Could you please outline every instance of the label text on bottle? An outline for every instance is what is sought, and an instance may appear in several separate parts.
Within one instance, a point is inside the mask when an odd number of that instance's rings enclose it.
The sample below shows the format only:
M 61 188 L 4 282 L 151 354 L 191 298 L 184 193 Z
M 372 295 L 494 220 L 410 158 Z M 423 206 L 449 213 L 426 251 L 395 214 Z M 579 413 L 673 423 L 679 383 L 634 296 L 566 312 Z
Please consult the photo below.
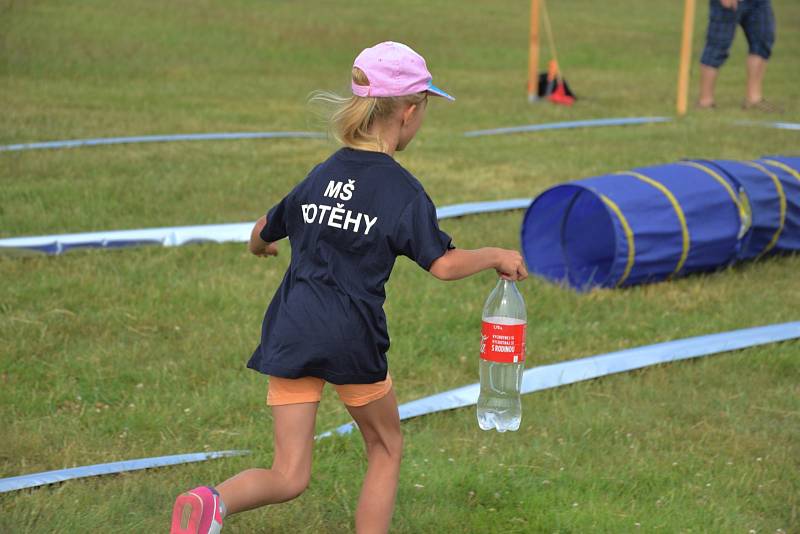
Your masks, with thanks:
M 480 353 L 480 357 L 485 360 L 501 363 L 523 363 L 525 359 L 525 346 L 526 324 L 510 325 L 497 324 L 483 321 L 482 326 Z

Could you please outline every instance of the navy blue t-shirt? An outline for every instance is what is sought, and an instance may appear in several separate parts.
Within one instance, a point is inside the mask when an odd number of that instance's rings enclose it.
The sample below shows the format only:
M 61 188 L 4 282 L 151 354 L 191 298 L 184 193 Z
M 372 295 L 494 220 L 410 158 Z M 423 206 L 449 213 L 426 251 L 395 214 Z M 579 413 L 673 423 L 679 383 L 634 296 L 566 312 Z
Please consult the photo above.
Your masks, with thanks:
M 269 375 L 290 378 L 314 376 L 335 384 L 372 383 L 386 379 L 387 370 L 386 354 L 390 344 L 383 304 L 385 300 L 384 286 L 390 275 L 397 255 L 407 256 L 426 270 L 452 246 L 450 237 L 439 229 L 435 207 L 419 181 L 387 154 L 343 148 L 319 165 L 267 214 L 267 223 L 260 235 L 268 243 L 288 236 L 291 246 L 291 262 L 281 284 L 267 309 L 262 326 L 261 342 L 248 363 L 248 367 Z

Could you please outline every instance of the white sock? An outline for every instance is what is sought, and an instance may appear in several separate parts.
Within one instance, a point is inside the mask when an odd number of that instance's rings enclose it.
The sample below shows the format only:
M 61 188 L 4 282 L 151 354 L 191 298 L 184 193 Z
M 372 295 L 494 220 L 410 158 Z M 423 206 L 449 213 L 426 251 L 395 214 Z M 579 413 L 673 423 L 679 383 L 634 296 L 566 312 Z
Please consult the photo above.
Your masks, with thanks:
M 222 497 L 218 497 L 219 507 L 222 518 L 224 519 L 227 513 L 227 510 L 225 505 L 221 498 Z

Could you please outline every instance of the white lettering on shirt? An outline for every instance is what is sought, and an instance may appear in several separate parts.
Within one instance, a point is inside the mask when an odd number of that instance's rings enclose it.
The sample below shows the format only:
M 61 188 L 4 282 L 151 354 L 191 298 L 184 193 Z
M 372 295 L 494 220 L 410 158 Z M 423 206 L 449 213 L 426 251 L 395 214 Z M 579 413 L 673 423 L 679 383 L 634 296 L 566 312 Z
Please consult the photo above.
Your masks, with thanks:
M 342 182 L 334 182 L 332 179 L 328 184 L 324 193 L 324 196 L 330 198 L 336 198 L 339 196 L 342 186 Z
M 325 218 L 325 216 L 326 212 L 332 209 L 332 207 L 327 205 L 319 205 L 320 215 L 318 223 L 321 224 Z
M 365 222 L 366 226 L 364 234 L 367 235 L 372 226 L 377 222 L 378 218 L 376 217 L 372 218 L 372 220 L 370 220 L 369 216 L 365 215 Z
M 351 217 L 351 212 L 348 210 L 346 213 L 344 222 L 343 229 L 347 230 L 349 223 L 354 223 L 353 231 L 357 233 L 360 225 L 362 214 L 360 213 L 356 213 L 356 217 L 354 218 Z
M 330 198 L 337 198 L 343 201 L 347 201 L 351 199 L 355 185 L 355 180 L 349 179 L 346 185 L 345 183 L 332 180 L 328 183 L 323 196 Z
M 344 205 L 340 203 L 337 203 L 336 207 L 331 209 L 330 216 L 328 220 L 328 225 L 332 227 L 342 228 L 341 222 L 340 222 L 345 211 L 343 208 Z
M 362 219 L 364 223 L 362 235 L 368 235 L 371 229 L 378 222 L 378 217 L 346 209 L 344 203 L 337 202 L 335 206 L 324 204 L 303 204 L 301 207 L 304 223 L 326 225 L 330 227 L 360 233 Z M 349 178 L 346 184 L 340 181 L 330 180 L 325 189 L 323 196 L 330 198 L 337 198 L 343 201 L 351 200 L 355 187 L 355 180 Z
M 339 197 L 341 200 L 346 201 L 351 199 L 353 191 L 355 187 L 355 180 L 350 179 L 347 184 L 342 187 L 342 193 Z

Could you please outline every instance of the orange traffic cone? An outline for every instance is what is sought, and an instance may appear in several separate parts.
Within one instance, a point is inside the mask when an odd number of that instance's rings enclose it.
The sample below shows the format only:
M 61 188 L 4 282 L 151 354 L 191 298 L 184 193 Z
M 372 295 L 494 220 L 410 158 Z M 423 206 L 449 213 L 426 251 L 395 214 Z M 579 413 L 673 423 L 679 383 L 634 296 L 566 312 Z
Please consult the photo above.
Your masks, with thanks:
M 547 97 L 552 103 L 570 106 L 574 103 L 575 99 L 574 96 L 568 95 L 563 81 L 560 77 L 557 82 L 555 90 Z
M 548 99 L 552 102 L 558 104 L 570 106 L 574 103 L 575 99 L 569 90 L 565 87 L 565 83 L 560 74 L 557 60 L 553 59 L 549 61 L 547 77 L 547 91 Z
M 547 72 L 542 72 L 539 74 L 537 94 L 539 98 L 546 98 L 553 103 L 570 106 L 575 102 L 576 97 L 572 92 L 566 80 L 561 77 L 557 61 L 554 59 L 549 61 Z

